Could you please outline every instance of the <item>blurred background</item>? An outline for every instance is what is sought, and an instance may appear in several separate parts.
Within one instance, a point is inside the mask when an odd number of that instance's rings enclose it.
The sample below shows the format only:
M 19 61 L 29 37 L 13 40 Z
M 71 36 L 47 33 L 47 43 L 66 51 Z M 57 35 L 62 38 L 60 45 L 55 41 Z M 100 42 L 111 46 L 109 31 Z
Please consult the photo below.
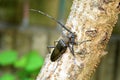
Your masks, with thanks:
M 50 19 L 36 12 L 29 11 L 28 9 L 33 9 L 40 10 L 46 13 L 47 13 L 63 23 L 65 23 L 70 11 L 70 8 L 72 4 L 72 0 L 22 0 L 0 0 L 0 80 L 35 80 L 35 79 L 41 68 L 44 62 L 45 55 L 49 53 L 48 52 L 46 47 L 49 45 L 53 45 L 54 41 L 58 39 L 58 38 L 61 34 L 61 29 L 58 24 Z M 102 60 L 99 67 L 97 69 L 96 73 L 93 75 L 92 80 L 120 80 L 120 17 L 114 29 L 114 30 L 111 38 L 107 48 L 108 53 Z

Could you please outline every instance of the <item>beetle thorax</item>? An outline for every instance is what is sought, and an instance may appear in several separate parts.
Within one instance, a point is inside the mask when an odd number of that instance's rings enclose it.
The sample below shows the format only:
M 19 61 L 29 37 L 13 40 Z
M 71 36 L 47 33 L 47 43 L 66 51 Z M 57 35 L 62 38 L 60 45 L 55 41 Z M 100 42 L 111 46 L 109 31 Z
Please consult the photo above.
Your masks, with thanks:
M 65 43 L 74 43 L 75 42 L 75 38 L 77 36 L 73 33 L 67 33 L 63 32 L 62 35 L 62 37 Z

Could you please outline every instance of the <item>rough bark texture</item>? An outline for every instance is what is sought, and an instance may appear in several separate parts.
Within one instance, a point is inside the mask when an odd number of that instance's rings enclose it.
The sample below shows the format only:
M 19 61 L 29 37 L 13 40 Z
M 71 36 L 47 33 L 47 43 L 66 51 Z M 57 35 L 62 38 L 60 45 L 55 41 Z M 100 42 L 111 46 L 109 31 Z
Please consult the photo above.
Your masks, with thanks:
M 81 44 L 77 45 L 74 46 L 75 54 L 75 59 L 69 50 L 68 48 L 65 53 L 55 62 L 51 62 L 49 58 L 51 54 L 49 54 L 46 58 L 45 63 L 39 74 L 37 78 L 37 80 L 89 80 L 90 77 L 95 70 L 95 69 L 100 61 L 101 58 L 107 53 L 105 50 L 107 44 L 109 40 L 114 26 L 117 21 L 119 12 L 120 12 L 120 1 L 118 0 L 74 0 L 71 9 L 71 11 L 66 24 L 67 28 L 68 28 L 77 35 L 76 39 L 74 40 L 77 42 L 81 42 L 87 40 L 92 40 Z M 64 33 L 67 34 L 68 32 L 64 30 Z

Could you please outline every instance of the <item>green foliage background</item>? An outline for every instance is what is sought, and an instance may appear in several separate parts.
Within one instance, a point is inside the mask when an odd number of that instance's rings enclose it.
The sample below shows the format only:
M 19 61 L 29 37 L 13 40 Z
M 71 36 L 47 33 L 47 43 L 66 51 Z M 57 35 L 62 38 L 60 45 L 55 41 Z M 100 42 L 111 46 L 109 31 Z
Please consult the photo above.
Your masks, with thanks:
M 42 56 L 40 56 L 38 52 L 33 50 L 34 51 L 31 51 L 27 53 L 20 58 L 18 58 L 18 52 L 13 50 L 7 50 L 0 53 L 0 71 L 5 74 L 0 75 L 0 80 L 34 80 L 38 73 L 44 62 L 44 60 Z

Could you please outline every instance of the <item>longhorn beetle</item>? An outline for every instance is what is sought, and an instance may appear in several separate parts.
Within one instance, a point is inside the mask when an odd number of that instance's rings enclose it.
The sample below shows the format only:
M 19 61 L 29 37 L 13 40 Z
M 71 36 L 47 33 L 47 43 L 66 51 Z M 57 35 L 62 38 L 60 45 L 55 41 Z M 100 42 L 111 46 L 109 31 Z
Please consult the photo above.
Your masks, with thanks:
M 68 46 L 70 50 L 70 51 L 75 58 L 74 51 L 74 45 L 76 44 L 75 40 L 76 36 L 74 32 L 70 31 L 67 27 L 60 22 L 56 20 L 56 19 L 49 15 L 41 11 L 35 10 L 36 9 L 31 9 L 29 10 L 37 12 L 43 15 L 48 17 L 56 22 L 63 28 L 70 33 L 66 36 L 63 36 L 62 39 L 60 39 L 55 47 L 47 47 L 50 48 L 54 48 L 54 50 L 52 52 L 50 59 L 52 62 L 56 61 L 67 49 Z M 82 43 L 90 40 L 85 40 L 87 41 L 80 42 Z M 63 35 L 65 35 L 64 33 Z

